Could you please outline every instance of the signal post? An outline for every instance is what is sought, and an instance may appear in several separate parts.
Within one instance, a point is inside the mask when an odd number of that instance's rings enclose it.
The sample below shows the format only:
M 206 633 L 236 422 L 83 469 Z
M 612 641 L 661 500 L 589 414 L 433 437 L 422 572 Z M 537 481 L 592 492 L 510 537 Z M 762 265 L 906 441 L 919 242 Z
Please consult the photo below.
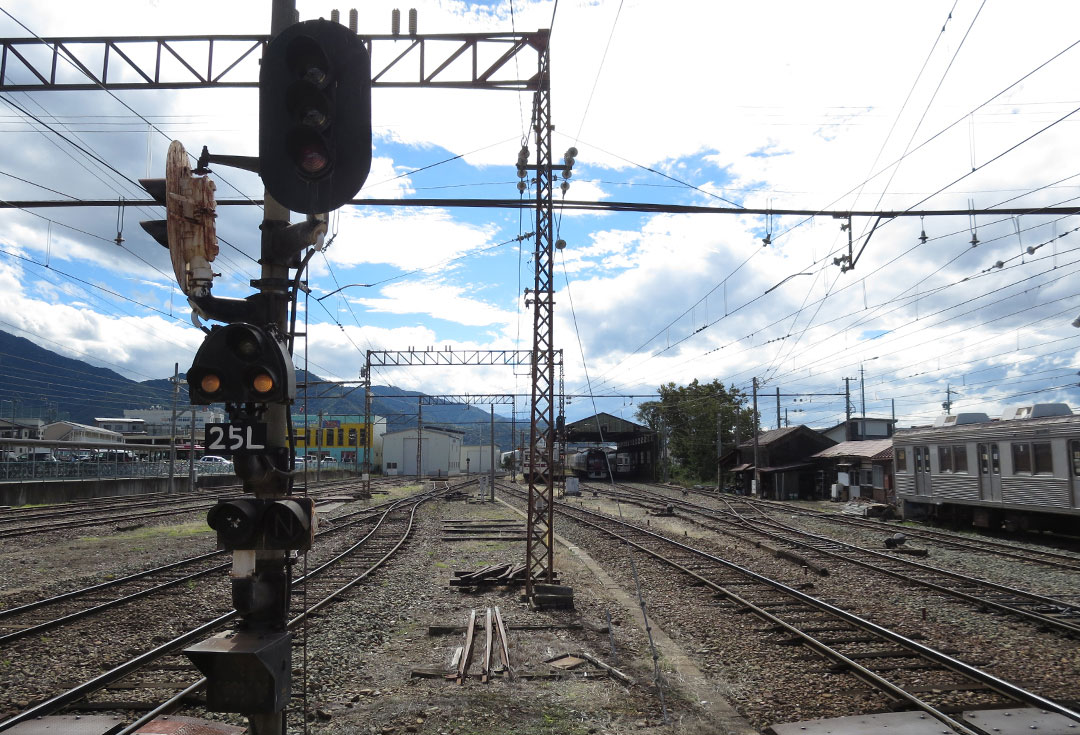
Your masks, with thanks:
M 356 33 L 333 21 L 317 20 L 293 24 L 295 0 L 273 0 L 271 40 L 263 56 L 259 82 L 259 158 L 210 155 L 205 149 L 199 164 L 220 163 L 258 171 L 266 188 L 261 240 L 261 277 L 251 283 L 259 291 L 242 300 L 212 297 L 209 286 L 187 294 L 197 315 L 223 322 L 210 331 L 187 374 L 193 404 L 224 403 L 230 422 L 207 427 L 207 447 L 234 455 L 234 467 L 245 488 L 242 496 L 217 502 L 206 521 L 217 533 L 219 547 L 233 551 L 232 601 L 241 618 L 236 628 L 189 647 L 185 653 L 207 678 L 208 709 L 246 714 L 252 735 L 279 735 L 285 731 L 285 709 L 291 697 L 291 636 L 287 629 L 292 571 L 299 554 L 310 549 L 316 527 L 312 500 L 292 495 L 294 459 L 288 443 L 289 407 L 295 397 L 295 372 L 289 349 L 289 307 L 296 296 L 289 270 L 307 267 L 299 254 L 326 234 L 326 214 L 344 204 L 357 194 L 368 174 L 371 158 L 370 61 Z M 290 225 L 290 210 L 308 215 L 306 221 Z

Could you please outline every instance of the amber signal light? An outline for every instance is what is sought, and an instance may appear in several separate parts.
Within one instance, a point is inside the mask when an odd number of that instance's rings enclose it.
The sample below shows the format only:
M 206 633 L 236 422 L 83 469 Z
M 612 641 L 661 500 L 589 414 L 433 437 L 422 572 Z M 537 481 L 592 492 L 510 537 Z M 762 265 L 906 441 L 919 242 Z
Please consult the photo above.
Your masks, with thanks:
M 274 387 L 274 381 L 272 377 L 266 373 L 259 373 L 254 378 L 252 382 L 253 387 L 256 392 L 263 394 L 270 392 Z

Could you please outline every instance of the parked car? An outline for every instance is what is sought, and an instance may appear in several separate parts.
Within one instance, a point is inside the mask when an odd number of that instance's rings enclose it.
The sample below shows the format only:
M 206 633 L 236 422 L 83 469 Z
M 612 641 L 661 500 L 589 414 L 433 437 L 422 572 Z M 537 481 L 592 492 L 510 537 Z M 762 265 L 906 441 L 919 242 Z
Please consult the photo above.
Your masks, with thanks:
M 228 468 L 233 465 L 232 461 L 220 456 L 212 455 L 205 455 L 198 460 L 198 464 L 205 467 L 211 467 Z
M 47 451 L 37 451 L 19 455 L 18 460 L 20 461 L 53 462 L 57 462 L 56 457 L 51 452 L 46 450 Z

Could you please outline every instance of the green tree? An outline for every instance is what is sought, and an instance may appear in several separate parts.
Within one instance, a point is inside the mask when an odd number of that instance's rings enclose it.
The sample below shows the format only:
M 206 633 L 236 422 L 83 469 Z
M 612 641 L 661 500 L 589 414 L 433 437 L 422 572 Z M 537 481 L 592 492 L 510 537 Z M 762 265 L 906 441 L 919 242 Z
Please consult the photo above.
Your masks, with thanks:
M 745 394 L 732 386 L 726 388 L 717 380 L 702 384 L 696 379 L 683 387 L 670 382 L 659 387 L 660 400 L 641 403 L 636 414 L 639 421 L 666 437 L 673 477 L 694 481 L 710 482 L 716 479 L 717 459 L 716 455 L 718 423 L 721 429 L 722 448 L 726 452 L 734 446 L 735 425 L 742 442 L 752 437 L 753 421 Z

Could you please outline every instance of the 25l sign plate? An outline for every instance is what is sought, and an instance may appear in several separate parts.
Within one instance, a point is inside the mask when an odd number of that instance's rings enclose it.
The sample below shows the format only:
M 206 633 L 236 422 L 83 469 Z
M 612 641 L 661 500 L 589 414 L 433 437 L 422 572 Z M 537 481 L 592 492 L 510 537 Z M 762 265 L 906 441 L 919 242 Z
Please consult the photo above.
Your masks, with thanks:
M 220 455 L 254 453 L 265 451 L 267 443 L 267 425 L 263 423 L 244 424 L 226 423 L 209 423 L 205 425 L 206 452 Z

